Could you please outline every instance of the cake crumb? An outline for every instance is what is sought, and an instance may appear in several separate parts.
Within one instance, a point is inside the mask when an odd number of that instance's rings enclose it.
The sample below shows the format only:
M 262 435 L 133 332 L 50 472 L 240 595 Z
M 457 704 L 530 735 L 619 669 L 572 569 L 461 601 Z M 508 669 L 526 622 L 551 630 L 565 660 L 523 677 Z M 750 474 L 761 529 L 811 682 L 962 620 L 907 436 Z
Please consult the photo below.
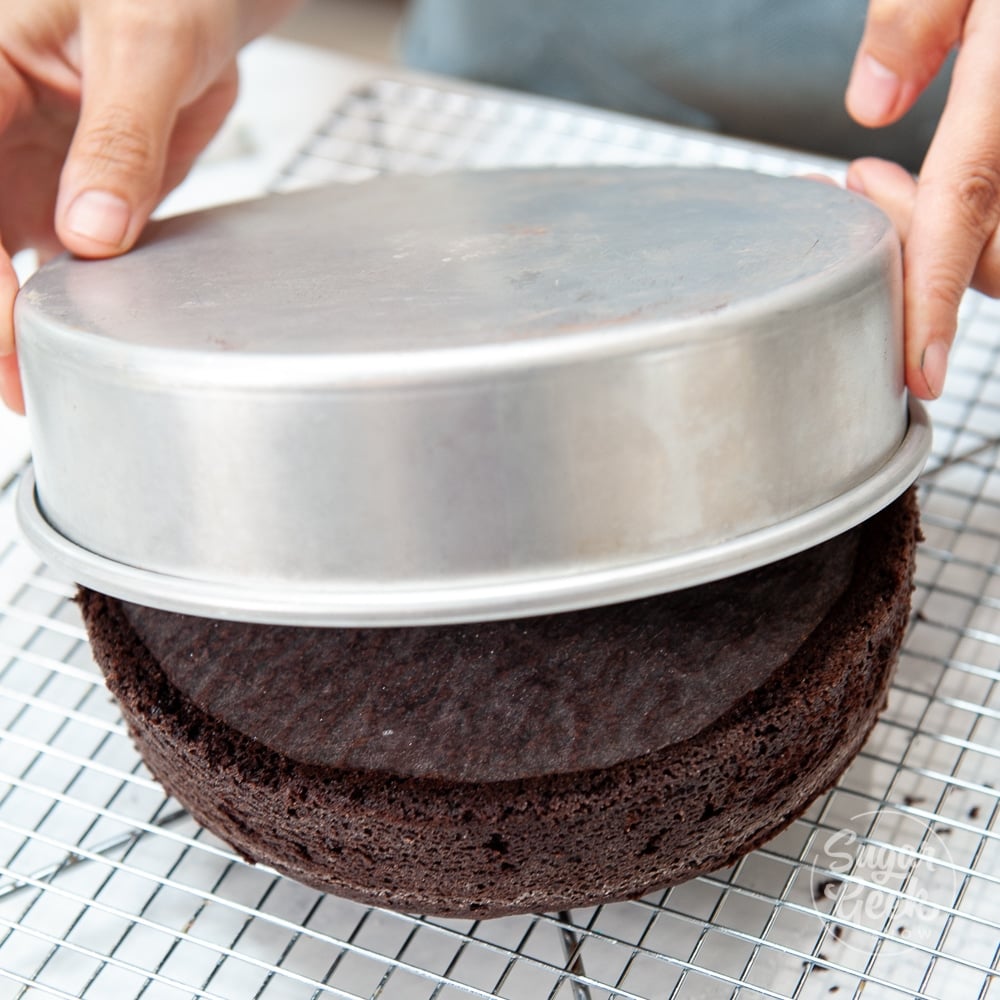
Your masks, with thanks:
M 836 894 L 835 890 L 842 884 L 842 880 L 835 878 L 831 878 L 819 883 L 814 886 L 813 893 L 814 901 L 818 902 L 824 899 L 833 900 Z

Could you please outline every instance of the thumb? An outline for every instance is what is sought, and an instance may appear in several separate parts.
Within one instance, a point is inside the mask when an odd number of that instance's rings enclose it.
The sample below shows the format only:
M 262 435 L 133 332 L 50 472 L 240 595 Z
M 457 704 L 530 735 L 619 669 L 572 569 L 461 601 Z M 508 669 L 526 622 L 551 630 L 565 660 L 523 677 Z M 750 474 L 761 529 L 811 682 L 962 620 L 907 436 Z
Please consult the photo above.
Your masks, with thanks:
M 112 10 L 136 9 L 133 5 L 106 4 L 104 18 L 81 26 L 83 89 L 80 118 L 62 172 L 56 208 L 56 231 L 65 248 L 83 257 L 106 257 L 123 252 L 133 245 L 158 201 L 170 139 L 183 90 L 188 84 L 190 59 L 186 59 L 184 46 L 195 42 L 162 30 L 142 8 L 117 22 L 111 19 Z

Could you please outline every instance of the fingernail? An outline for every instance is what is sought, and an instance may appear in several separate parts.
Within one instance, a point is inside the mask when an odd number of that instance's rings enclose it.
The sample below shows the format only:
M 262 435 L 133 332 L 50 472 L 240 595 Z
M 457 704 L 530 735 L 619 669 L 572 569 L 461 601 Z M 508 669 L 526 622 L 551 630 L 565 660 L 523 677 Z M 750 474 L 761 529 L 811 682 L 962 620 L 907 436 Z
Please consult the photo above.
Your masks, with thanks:
M 853 70 L 846 94 L 848 106 L 853 115 L 864 123 L 881 124 L 894 108 L 900 95 L 901 81 L 893 71 L 866 53 L 858 59 Z
M 936 340 L 928 344 L 923 353 L 921 360 L 921 371 L 927 384 L 928 390 L 934 398 L 938 398 L 943 392 L 949 352 L 949 347 L 947 343 L 941 340 Z
M 846 176 L 845 185 L 848 190 L 861 195 L 867 195 L 867 190 L 861 178 L 856 170 L 849 170 Z
M 77 235 L 112 248 L 118 248 L 123 245 L 130 221 L 131 210 L 128 204 L 121 198 L 108 192 L 96 190 L 82 192 L 71 204 L 66 217 L 67 228 Z

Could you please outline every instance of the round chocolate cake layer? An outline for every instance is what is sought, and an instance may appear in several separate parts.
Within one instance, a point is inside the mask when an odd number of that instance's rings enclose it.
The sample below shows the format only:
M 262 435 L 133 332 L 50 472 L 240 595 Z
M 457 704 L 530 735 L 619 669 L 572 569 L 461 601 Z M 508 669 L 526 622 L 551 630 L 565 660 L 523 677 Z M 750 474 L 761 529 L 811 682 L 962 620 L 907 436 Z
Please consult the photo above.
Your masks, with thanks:
M 528 619 L 433 627 L 336 629 L 266 626 L 189 617 L 125 603 L 120 606 L 126 622 L 172 684 L 208 716 L 294 761 L 331 768 L 465 782 L 513 780 L 607 767 L 661 749 L 699 732 L 769 678 L 820 624 L 851 579 L 857 539 L 851 536 L 816 547 L 795 559 L 703 587 L 615 606 Z
M 308 629 L 215 622 L 133 606 L 83 589 L 79 599 L 97 657 L 150 771 L 205 825 L 246 856 L 313 886 L 376 905 L 443 915 L 492 915 L 557 909 L 637 896 L 730 863 L 786 827 L 855 757 L 882 707 L 907 620 L 918 522 L 913 491 L 854 531 L 780 563 L 689 591 L 601 609 L 512 622 L 413 629 Z

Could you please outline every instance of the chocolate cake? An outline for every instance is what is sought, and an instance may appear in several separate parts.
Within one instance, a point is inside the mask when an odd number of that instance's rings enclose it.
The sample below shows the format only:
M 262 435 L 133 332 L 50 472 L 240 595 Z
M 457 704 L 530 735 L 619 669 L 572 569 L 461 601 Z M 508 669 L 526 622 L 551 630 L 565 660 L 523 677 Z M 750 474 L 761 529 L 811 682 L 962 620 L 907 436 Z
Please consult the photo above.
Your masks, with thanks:
M 728 864 L 782 830 L 840 775 L 859 750 L 882 708 L 908 617 L 918 519 L 912 490 L 862 526 L 801 554 L 720 582 L 617 606 L 514 621 L 416 628 L 314 629 L 212 621 L 140 607 L 82 589 L 79 599 L 98 660 L 150 771 L 198 820 L 249 859 L 267 864 L 306 884 L 375 905 L 434 914 L 484 916 L 559 909 L 637 896 Z

